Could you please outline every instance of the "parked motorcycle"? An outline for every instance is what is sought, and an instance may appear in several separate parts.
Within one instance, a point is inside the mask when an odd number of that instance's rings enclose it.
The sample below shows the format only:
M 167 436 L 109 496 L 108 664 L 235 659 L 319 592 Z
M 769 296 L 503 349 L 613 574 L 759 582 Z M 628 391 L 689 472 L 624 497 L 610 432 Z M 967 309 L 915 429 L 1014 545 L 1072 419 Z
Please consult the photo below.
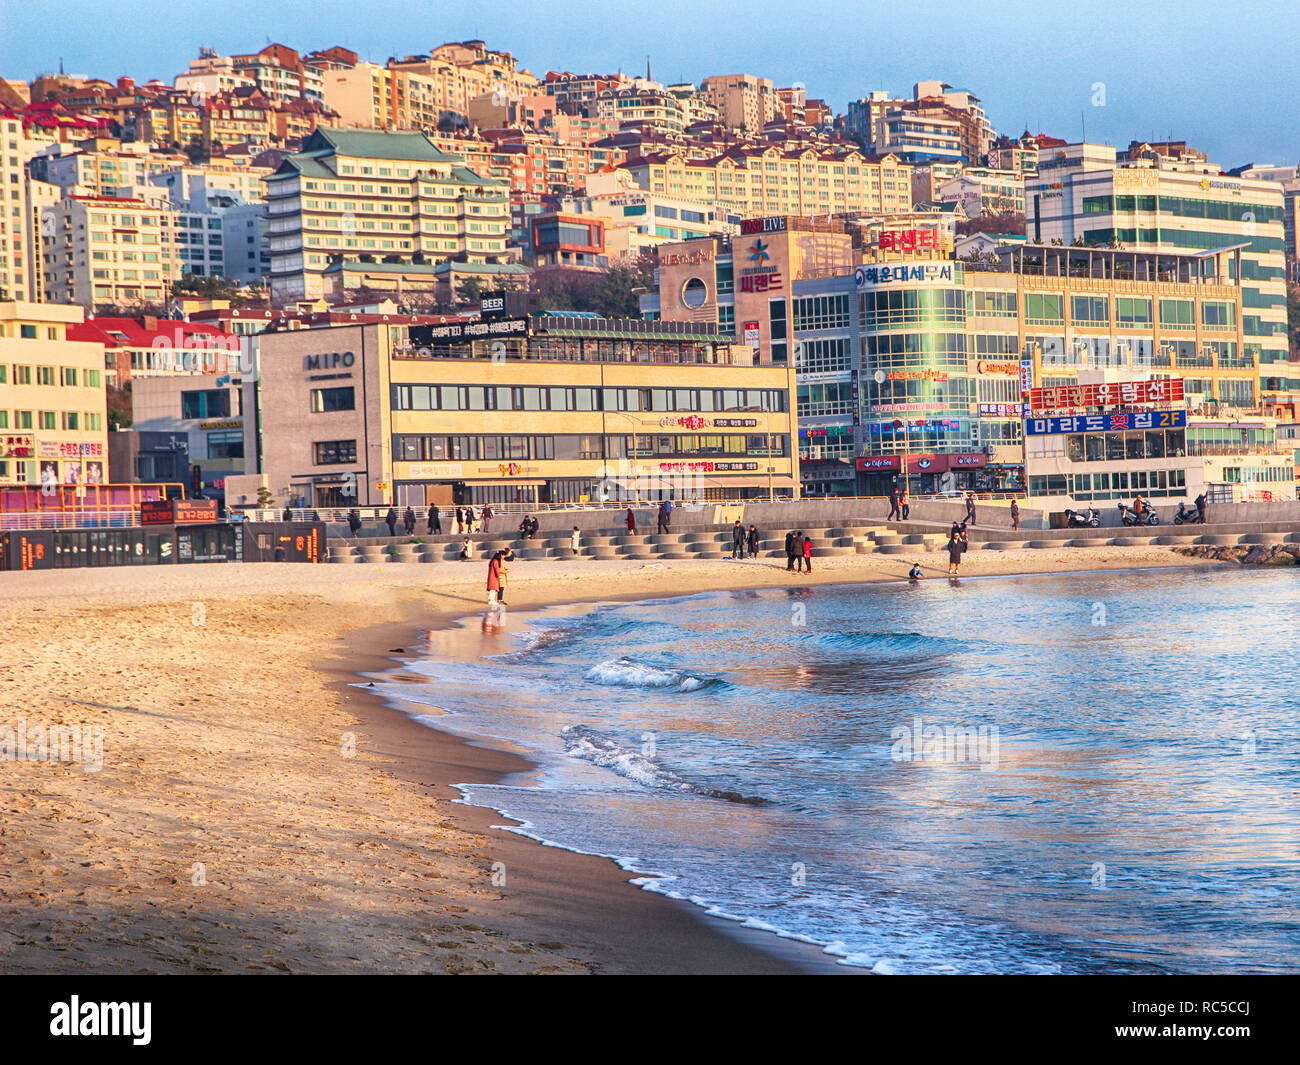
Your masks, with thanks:
M 1095 508 L 1089 507 L 1086 511 L 1064 510 L 1068 527 L 1088 527 L 1097 528 L 1100 523 L 1100 517 Z
M 1195 523 L 1202 523 L 1203 519 L 1198 509 L 1194 507 L 1186 508 L 1186 504 L 1180 501 L 1178 510 L 1173 519 L 1175 525 Z
M 1120 512 L 1122 524 L 1127 527 L 1144 525 L 1149 526 L 1155 526 L 1159 524 L 1159 519 L 1154 510 L 1149 508 L 1140 516 L 1129 506 L 1121 501 L 1118 505 Z

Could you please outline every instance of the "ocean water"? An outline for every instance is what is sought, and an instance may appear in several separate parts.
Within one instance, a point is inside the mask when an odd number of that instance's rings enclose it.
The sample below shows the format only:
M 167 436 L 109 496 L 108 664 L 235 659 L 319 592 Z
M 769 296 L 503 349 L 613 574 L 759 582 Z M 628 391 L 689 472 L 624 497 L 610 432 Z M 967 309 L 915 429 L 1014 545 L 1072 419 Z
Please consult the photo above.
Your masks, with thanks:
M 1206 569 L 1128 572 L 810 588 L 797 586 L 589 608 L 472 633 L 473 652 L 445 653 L 435 633 L 427 657 L 411 664 L 421 683 L 386 683 L 385 690 L 434 727 L 505 741 L 538 761 L 540 770 L 497 786 L 465 788 L 466 798 L 522 821 L 522 831 L 558 846 L 614 857 L 652 890 L 690 900 L 718 915 L 819 945 L 845 963 L 883 973 L 1300 972 L 1300 704 L 1295 660 L 1300 623 L 1300 580 L 1295 570 Z

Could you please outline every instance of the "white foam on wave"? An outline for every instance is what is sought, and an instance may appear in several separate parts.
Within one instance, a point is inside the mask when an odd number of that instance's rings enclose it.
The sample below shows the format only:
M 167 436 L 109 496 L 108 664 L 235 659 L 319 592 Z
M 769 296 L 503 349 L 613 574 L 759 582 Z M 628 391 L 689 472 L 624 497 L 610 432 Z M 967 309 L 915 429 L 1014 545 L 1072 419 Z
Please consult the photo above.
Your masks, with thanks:
M 603 661 L 584 672 L 584 678 L 594 683 L 615 686 L 691 692 L 700 690 L 714 683 L 715 678 L 703 677 L 683 671 L 660 667 L 625 657 Z

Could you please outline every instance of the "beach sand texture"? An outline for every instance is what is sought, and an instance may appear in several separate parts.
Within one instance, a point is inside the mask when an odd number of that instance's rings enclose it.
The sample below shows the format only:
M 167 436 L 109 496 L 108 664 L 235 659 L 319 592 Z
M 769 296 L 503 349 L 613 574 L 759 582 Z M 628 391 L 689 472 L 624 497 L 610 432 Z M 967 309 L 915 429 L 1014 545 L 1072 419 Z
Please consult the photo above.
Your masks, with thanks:
M 490 782 L 529 767 L 517 754 L 468 743 L 417 724 L 352 684 L 419 650 L 419 632 L 483 610 L 485 562 L 427 565 L 203 565 L 0 574 L 0 618 L 8 637 L 0 672 L 0 727 L 65 725 L 103 730 L 103 769 L 49 761 L 0 761 L 0 972 L 174 973 L 189 972 L 750 972 L 843 971 L 814 949 L 708 918 L 692 906 L 632 888 L 613 862 L 544 847 L 498 828 L 500 814 L 456 803 L 455 782 Z M 901 579 L 912 557 L 858 556 L 824 559 L 812 575 L 790 576 L 779 561 L 516 562 L 509 581 L 512 610 L 577 601 L 672 596 L 705 590 Z M 1207 564 L 1158 547 L 981 552 L 969 556 L 966 575 Z M 947 557 L 937 552 L 918 556 L 932 577 L 945 572 Z

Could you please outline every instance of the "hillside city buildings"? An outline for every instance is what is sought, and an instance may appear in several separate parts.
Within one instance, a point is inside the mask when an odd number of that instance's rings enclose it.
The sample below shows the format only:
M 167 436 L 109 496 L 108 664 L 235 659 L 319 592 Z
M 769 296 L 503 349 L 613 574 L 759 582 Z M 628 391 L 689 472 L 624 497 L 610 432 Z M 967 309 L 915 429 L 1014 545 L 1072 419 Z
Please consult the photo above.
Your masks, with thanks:
M 654 71 L 527 70 L 515 56 L 473 39 L 380 60 L 337 45 L 304 52 L 276 42 L 240 55 L 204 48 L 169 82 L 52 73 L 0 87 L 0 490 L 112 480 L 174 483 L 233 505 L 270 497 L 315 506 L 654 498 L 684 490 L 709 498 L 882 492 L 903 475 L 917 492 L 1014 491 L 1087 502 L 1141 492 L 1152 497 L 1294 498 L 1300 367 L 1287 317 L 1288 284 L 1299 280 L 1300 176 L 1295 165 L 1218 166 L 1187 142 L 1132 140 L 1125 148 L 994 129 L 981 96 L 937 79 L 917 80 L 908 96 L 881 88 L 836 110 L 804 88 L 750 73 L 710 74 L 696 82 L 655 80 Z M 617 307 L 577 314 L 571 300 L 616 278 Z

